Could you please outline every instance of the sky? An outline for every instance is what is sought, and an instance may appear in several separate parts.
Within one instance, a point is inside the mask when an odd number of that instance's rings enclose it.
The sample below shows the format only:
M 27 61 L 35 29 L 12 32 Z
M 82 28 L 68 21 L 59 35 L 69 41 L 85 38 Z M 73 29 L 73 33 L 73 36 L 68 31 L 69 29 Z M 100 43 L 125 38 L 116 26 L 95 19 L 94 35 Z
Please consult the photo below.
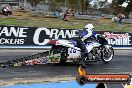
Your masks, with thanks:
M 122 5 L 122 7 L 127 7 L 128 3 L 126 2 L 125 1 Z
M 106 0 L 109 2 L 107 3 L 112 3 L 112 0 Z M 98 0 L 101 1 L 106 1 L 104 0 Z M 97 0 L 95 0 L 95 1 L 96 1 Z
M 125 2 L 122 4 L 122 7 L 126 7 L 128 4 L 129 3 Z M 108 3 L 112 3 L 112 0 L 108 0 Z M 103 1 L 105 0 L 101 0 L 99 1 Z M 128 0 L 126 0 L 126 1 L 127 1 Z
M 104 0 L 94 0 L 91 2 L 90 3 L 92 6 L 94 3 L 95 2 L 102 1 L 106 1 Z M 129 2 L 125 2 L 120 6 L 125 7 L 127 7 L 128 3 Z M 107 0 L 108 3 L 112 3 L 112 0 Z M 126 1 L 127 1 L 128 0 L 126 0 Z

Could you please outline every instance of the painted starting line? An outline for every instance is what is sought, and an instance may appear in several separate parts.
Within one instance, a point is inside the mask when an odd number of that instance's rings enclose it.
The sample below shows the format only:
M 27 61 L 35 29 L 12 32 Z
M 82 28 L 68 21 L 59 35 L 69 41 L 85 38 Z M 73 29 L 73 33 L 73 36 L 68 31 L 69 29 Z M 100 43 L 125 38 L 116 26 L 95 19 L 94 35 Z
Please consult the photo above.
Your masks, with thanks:
M 13 85 L 5 86 L 1 86 L 0 88 L 96 88 L 97 84 L 86 84 L 82 86 L 80 85 L 75 81 L 69 81 L 67 82 L 65 81 L 63 82 L 49 83 L 43 83 L 29 84 L 21 84 Z

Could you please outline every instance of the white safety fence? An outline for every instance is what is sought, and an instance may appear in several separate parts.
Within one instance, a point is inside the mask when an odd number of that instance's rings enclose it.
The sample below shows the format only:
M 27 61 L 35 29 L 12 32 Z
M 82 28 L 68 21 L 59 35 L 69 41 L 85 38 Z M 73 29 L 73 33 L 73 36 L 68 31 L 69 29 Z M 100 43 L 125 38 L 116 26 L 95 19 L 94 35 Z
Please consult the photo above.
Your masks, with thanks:
M 100 20 L 101 17 L 99 16 L 85 15 L 75 15 L 75 18 L 78 19 L 87 19 L 96 20 Z
M 114 15 L 105 14 L 97 15 L 84 14 L 81 14 L 80 16 L 79 12 L 76 12 L 75 14 L 75 18 L 78 19 L 87 19 L 96 20 L 100 20 L 100 18 L 109 18 L 110 19 L 114 17 Z
M 55 12 L 47 10 L 49 8 L 39 7 L 34 7 L 36 8 L 29 7 L 25 7 L 23 8 L 27 11 L 30 11 L 33 17 L 34 16 L 44 16 L 57 17 Z
M 31 11 L 32 15 L 35 16 L 44 16 L 57 17 L 55 13 L 51 11 L 47 11 L 42 9 L 35 9 Z
M 125 23 L 132 23 L 132 19 L 123 19 L 122 22 Z
M 76 19 L 87 19 L 96 20 L 100 20 L 101 16 L 93 15 L 86 15 L 82 14 L 80 15 L 77 11 L 74 15 Z
M 103 14 L 100 16 L 111 19 L 112 17 L 113 19 L 114 15 L 104 14 Z

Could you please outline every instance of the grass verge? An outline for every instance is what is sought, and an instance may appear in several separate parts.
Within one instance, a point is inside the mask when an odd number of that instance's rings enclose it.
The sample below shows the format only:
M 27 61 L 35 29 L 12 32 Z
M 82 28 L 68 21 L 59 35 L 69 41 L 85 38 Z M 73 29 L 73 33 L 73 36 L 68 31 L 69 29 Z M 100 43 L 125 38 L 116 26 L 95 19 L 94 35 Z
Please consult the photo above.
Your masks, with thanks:
M 0 25 L 4 25 L 17 26 L 22 26 L 37 27 L 41 27 L 54 28 L 58 28 L 73 29 L 82 29 L 87 23 L 91 23 L 94 24 L 95 28 L 95 30 L 108 31 L 113 31 L 128 32 L 132 32 L 132 24 L 128 24 L 122 23 L 123 24 L 112 23 L 111 19 L 107 19 L 93 20 L 81 20 L 73 19 L 68 21 L 64 21 L 58 18 L 52 18 L 36 17 L 30 17 L 32 16 L 26 17 L 21 16 L 19 17 L 6 17 L 0 18 Z

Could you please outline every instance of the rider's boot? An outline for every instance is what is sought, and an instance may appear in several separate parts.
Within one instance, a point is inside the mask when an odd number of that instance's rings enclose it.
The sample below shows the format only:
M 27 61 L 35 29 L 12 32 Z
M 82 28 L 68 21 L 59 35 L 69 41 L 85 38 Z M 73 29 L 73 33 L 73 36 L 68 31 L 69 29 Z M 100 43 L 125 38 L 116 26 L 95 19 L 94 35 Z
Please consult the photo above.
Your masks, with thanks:
M 79 41 L 78 39 L 78 45 L 81 50 L 81 54 L 82 52 L 81 56 L 80 61 L 79 61 L 81 65 L 84 65 L 82 66 L 86 67 L 85 59 L 87 58 L 88 52 L 87 48 L 86 47 L 84 42 L 80 39 Z
M 87 57 L 88 53 L 86 52 L 82 52 L 81 57 L 79 63 L 80 61 L 80 63 L 83 67 L 87 67 L 86 62 L 85 64 L 85 59 L 89 58 Z

